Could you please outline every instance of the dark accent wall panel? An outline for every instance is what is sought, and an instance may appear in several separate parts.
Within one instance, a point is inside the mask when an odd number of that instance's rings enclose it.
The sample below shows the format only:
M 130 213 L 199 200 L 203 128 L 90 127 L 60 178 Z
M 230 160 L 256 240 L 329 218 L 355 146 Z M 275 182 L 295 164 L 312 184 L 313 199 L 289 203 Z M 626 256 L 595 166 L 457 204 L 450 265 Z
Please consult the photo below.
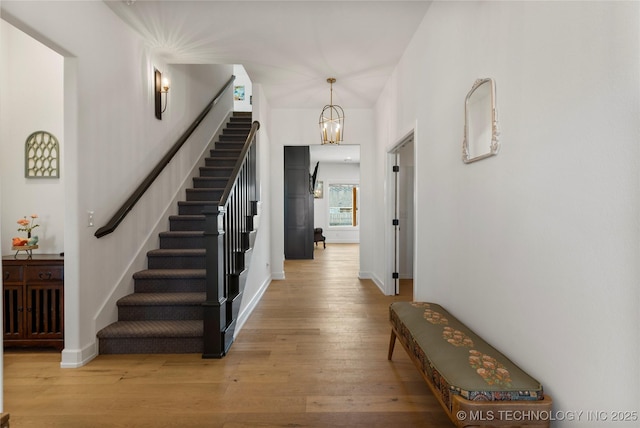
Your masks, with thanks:
M 286 259 L 313 259 L 313 226 L 314 222 L 313 213 L 313 195 L 309 190 L 309 178 L 310 158 L 308 146 L 284 146 L 284 155 L 284 250 Z

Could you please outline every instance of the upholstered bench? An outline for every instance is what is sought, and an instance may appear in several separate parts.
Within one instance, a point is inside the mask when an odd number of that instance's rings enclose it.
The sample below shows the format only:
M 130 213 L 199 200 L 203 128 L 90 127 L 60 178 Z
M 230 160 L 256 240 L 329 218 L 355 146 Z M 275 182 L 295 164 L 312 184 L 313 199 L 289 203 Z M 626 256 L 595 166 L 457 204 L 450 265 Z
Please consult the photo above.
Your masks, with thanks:
M 552 399 L 543 393 L 542 385 L 437 304 L 420 302 L 395 302 L 390 305 L 391 336 L 387 359 L 392 360 L 394 346 L 397 338 L 455 425 L 459 427 L 492 426 L 513 426 L 548 427 L 552 416 Z

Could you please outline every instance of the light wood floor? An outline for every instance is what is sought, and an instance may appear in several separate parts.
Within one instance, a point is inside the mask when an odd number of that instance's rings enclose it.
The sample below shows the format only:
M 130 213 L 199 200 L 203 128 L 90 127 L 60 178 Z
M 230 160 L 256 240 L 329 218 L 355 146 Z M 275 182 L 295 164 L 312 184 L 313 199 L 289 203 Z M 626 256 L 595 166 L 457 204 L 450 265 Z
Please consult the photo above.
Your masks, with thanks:
M 411 300 L 411 284 L 401 284 L 401 296 L 384 297 L 372 281 L 358 279 L 358 245 L 329 244 L 326 249 L 315 248 L 315 261 L 285 261 L 286 280 L 272 282 L 259 305 L 244 326 L 227 356 L 220 360 L 203 360 L 200 355 L 148 355 L 100 356 L 80 369 L 61 369 L 59 353 L 52 352 L 4 352 L 4 411 L 10 413 L 12 428 L 33 427 L 212 427 L 216 428 L 267 427 L 375 427 L 394 428 L 417 427 L 448 427 L 452 425 L 401 346 L 397 345 L 393 362 L 386 361 L 389 337 L 388 306 L 393 300 Z

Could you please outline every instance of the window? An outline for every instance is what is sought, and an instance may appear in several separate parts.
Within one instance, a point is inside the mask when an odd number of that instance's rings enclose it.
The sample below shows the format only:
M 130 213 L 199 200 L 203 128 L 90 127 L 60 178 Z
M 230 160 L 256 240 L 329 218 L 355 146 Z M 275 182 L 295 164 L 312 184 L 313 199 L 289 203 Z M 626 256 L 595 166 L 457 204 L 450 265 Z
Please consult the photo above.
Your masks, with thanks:
M 359 185 L 355 184 L 329 184 L 328 189 L 329 215 L 329 227 L 339 227 L 343 226 L 354 227 L 358 225 L 357 205 L 358 197 L 358 191 Z

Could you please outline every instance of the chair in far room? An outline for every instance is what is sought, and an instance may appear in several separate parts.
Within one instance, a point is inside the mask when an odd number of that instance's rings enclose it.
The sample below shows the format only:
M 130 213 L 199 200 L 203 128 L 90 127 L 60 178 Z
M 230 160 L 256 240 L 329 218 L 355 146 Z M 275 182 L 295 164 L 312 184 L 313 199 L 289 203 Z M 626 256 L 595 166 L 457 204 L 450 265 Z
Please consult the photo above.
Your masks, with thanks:
M 323 248 L 326 248 L 325 238 L 323 235 L 323 229 L 321 228 L 314 228 L 314 242 L 317 247 L 317 245 L 318 241 L 323 243 Z

